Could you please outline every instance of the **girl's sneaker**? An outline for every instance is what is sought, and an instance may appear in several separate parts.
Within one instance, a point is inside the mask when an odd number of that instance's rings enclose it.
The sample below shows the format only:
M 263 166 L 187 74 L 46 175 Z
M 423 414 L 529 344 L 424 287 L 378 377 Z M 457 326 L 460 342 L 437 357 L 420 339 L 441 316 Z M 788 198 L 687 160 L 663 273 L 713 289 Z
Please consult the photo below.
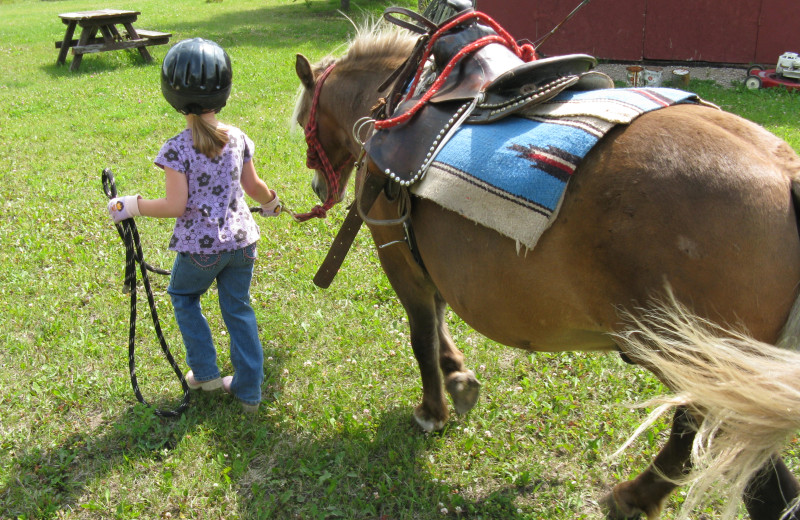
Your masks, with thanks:
M 224 387 L 222 378 L 216 378 L 211 380 L 200 382 L 196 381 L 193 374 L 193 371 L 190 370 L 185 377 L 188 387 L 192 390 L 196 390 L 201 389 L 204 391 L 214 391 Z
M 231 387 L 233 376 L 226 376 L 222 378 L 222 387 L 225 392 L 232 395 Z M 248 404 L 241 401 L 242 408 L 244 412 L 249 413 L 257 413 L 260 404 Z

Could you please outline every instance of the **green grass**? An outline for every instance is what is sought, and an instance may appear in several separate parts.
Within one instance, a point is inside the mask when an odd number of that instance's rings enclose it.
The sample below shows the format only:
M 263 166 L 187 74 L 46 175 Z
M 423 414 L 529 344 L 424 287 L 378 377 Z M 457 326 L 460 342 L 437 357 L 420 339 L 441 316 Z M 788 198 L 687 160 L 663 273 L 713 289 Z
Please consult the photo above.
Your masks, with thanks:
M 661 422 L 615 462 L 606 460 L 644 416 L 624 406 L 663 391 L 649 373 L 623 364 L 616 356 L 579 353 L 534 355 L 495 345 L 451 315 L 452 332 L 484 386 L 480 403 L 467 417 L 454 417 L 441 434 L 421 434 L 410 414 L 420 398 L 418 371 L 409 346 L 406 319 L 381 270 L 367 234 L 362 232 L 330 290 L 319 290 L 310 282 L 345 214 L 340 207 L 327 220 L 296 224 L 285 218 L 259 220 L 264 235 L 252 293 L 267 358 L 263 405 L 255 418 L 248 418 L 225 396 L 195 396 L 190 410 L 179 419 L 160 419 L 134 400 L 127 373 L 127 297 L 122 294 L 123 247 L 106 213 L 99 172 L 111 166 L 121 192 L 160 196 L 164 174 L 151 163 L 161 144 L 179 130 L 183 121 L 160 96 L 158 66 L 168 46 L 151 47 L 155 62 L 145 65 L 137 53 L 126 51 L 87 55 L 77 73 L 56 65 L 55 41 L 64 37 L 58 13 L 98 8 L 88 1 L 1 0 L 0 5 L 0 107 L 0 404 L 0 518 L 361 518 L 366 519 L 449 518 L 556 519 L 598 518 L 597 499 L 612 485 L 643 470 L 667 435 Z M 314 61 L 329 53 L 340 53 L 352 27 L 336 10 L 338 1 L 226 0 L 220 2 L 141 0 L 138 27 L 173 32 L 173 41 L 201 35 L 218 41 L 231 53 L 235 89 L 221 119 L 243 128 L 255 140 L 258 171 L 295 210 L 306 210 L 316 203 L 309 187 L 303 139 L 287 128 L 297 86 L 293 57 L 300 51 Z M 800 150 L 799 96 L 776 91 L 725 90 L 696 81 L 690 86 L 705 98 L 764 125 Z M 159 407 L 175 407 L 181 391 L 158 347 L 141 300 L 137 364 L 143 395 Z M 154 265 L 170 268 L 171 256 L 166 250 L 171 224 L 168 220 L 139 219 L 146 257 Z M 164 277 L 152 276 L 162 321 L 172 352 L 182 360 L 182 347 L 172 318 Z M 220 347 L 223 372 L 231 371 L 214 293 L 204 301 Z M 382 1 L 353 1 L 354 17 L 382 12 Z M 797 441 L 788 448 L 788 462 L 798 474 Z M 679 493 L 668 505 L 667 518 L 681 501 Z M 130 4 L 110 3 L 101 7 L 130 8 Z

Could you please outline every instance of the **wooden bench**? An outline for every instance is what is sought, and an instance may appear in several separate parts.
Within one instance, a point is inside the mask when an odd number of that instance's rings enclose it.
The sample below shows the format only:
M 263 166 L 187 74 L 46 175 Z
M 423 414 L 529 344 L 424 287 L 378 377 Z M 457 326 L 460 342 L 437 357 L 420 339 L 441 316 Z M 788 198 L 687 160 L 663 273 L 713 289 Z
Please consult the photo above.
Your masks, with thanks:
M 137 33 L 140 37 L 148 40 L 148 45 L 157 45 L 164 44 L 168 43 L 172 35 L 173 34 L 169 33 L 140 29 L 136 29 Z
M 133 48 L 144 45 L 145 46 L 167 44 L 172 35 L 171 33 L 167 33 L 140 29 L 135 29 L 140 39 L 134 40 L 125 40 L 117 44 L 119 49 L 128 48 Z M 116 48 L 100 49 L 96 51 L 90 50 L 86 50 L 87 46 L 89 49 L 99 45 L 106 45 L 113 46 L 116 44 L 106 44 L 103 38 L 95 38 L 88 40 L 88 45 L 82 46 L 78 46 L 79 39 L 72 39 L 69 43 L 69 47 L 73 48 L 78 47 L 77 51 L 73 49 L 73 52 L 80 52 L 84 53 L 97 52 L 105 50 L 117 50 Z M 55 41 L 55 47 L 60 48 L 64 45 L 64 41 Z
M 84 54 L 136 48 L 148 63 L 153 60 L 145 47 L 155 45 L 167 44 L 172 34 L 149 30 L 138 30 L 133 27 L 133 23 L 140 13 L 135 11 L 104 9 L 103 10 L 68 13 L 58 15 L 67 26 L 66 34 L 63 40 L 55 42 L 56 48 L 60 49 L 57 64 L 65 64 L 67 51 L 71 48 L 74 56 L 71 70 L 77 70 Z M 72 39 L 77 26 L 82 28 L 80 39 Z M 119 24 L 125 27 L 124 37 L 115 26 Z

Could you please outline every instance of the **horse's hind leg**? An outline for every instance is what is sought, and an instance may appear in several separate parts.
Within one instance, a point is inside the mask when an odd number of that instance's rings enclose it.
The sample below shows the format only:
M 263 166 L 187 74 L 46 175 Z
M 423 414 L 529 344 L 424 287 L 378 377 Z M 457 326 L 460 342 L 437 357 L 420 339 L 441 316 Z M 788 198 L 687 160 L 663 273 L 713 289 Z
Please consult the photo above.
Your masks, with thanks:
M 650 520 L 658 518 L 664 501 L 675 488 L 675 484 L 664 478 L 673 479 L 680 477 L 688 471 L 692 444 L 695 434 L 693 419 L 685 407 L 678 407 L 674 415 L 672 429 L 668 440 L 651 465 L 633 480 L 616 485 L 609 496 L 604 499 L 603 504 L 607 510 L 607 519 L 612 520 L 623 520 L 639 518 L 642 513 Z
M 776 520 L 783 519 L 784 510 L 800 495 L 800 485 L 797 480 L 787 467 L 781 458 L 776 456 L 754 478 L 746 489 L 743 499 L 749 514 L 752 520 Z M 787 516 L 785 520 L 800 520 L 800 512 L 796 508 L 791 515 Z
M 444 377 L 446 390 L 450 395 L 457 413 L 466 414 L 474 407 L 479 397 L 480 385 L 473 371 L 466 368 L 463 354 L 455 345 L 449 332 L 445 313 L 448 306 L 437 292 L 436 299 L 438 322 L 439 352 L 439 363 Z

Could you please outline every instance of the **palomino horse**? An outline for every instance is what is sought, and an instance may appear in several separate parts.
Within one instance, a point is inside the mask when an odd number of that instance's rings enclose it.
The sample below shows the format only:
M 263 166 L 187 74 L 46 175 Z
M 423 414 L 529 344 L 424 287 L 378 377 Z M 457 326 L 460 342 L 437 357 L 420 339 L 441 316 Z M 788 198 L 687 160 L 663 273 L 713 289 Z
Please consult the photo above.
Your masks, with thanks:
M 424 199 L 397 197 L 387 187 L 367 213 L 370 230 L 377 246 L 381 265 L 408 314 L 412 347 L 421 371 L 423 396 L 413 415 L 426 431 L 441 429 L 448 418 L 447 389 L 459 414 L 475 406 L 480 385 L 451 338 L 444 316 L 447 304 L 477 331 L 502 344 L 532 351 L 617 351 L 652 370 L 672 390 L 688 392 L 678 403 L 670 438 L 649 469 L 631 481 L 618 484 L 606 500 L 608 518 L 657 517 L 666 498 L 687 472 L 698 423 L 707 424 L 719 406 L 733 406 L 727 416 L 741 420 L 754 439 L 779 439 L 752 458 L 738 457 L 751 465 L 737 483 L 753 520 L 777 519 L 800 493 L 800 487 L 777 453 L 798 423 L 800 359 L 796 353 L 771 346 L 796 332 L 785 326 L 792 312 L 800 280 L 800 242 L 797 207 L 800 159 L 788 145 L 755 124 L 717 109 L 698 105 L 679 105 L 646 114 L 606 135 L 574 172 L 557 217 L 532 251 L 519 252 L 514 241 Z M 341 59 L 327 58 L 314 65 L 298 54 L 296 68 L 303 87 L 294 116 L 315 137 L 308 164 L 317 170 L 312 186 L 327 208 L 342 199 L 362 146 L 352 130 L 386 92 L 378 89 L 410 54 L 417 38 L 398 31 L 361 30 Z M 403 225 L 378 225 L 378 221 L 396 222 L 402 200 L 408 205 L 420 263 L 408 246 Z M 703 449 L 708 438 L 735 439 L 739 432 L 724 424 L 701 439 Z M 750 398 L 760 407 L 749 424 L 735 406 Z M 706 383 L 708 397 L 690 393 L 697 381 L 681 382 L 692 374 Z M 357 195 L 361 193 L 369 161 L 355 177 Z M 741 365 L 746 354 L 762 363 L 756 368 Z M 770 423 L 788 414 L 794 417 L 780 428 Z M 728 359 L 717 361 L 716 352 L 731 352 Z M 672 312 L 653 317 L 656 308 Z

